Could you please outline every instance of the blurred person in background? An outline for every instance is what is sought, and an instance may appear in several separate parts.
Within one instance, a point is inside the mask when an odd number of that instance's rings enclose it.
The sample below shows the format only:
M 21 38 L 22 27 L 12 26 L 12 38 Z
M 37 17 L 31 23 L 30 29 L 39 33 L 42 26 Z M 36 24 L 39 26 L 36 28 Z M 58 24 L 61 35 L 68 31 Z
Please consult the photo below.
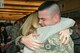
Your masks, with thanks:
M 0 40 L 1 38 L 0 44 L 1 48 L 0 46 L 1 50 L 1 52 L 4 53 L 6 53 L 7 45 L 7 40 L 8 36 L 6 30 L 4 26 L 1 26 L 0 29 Z
M 74 42 L 74 53 L 80 53 L 80 36 L 79 27 L 77 23 L 77 21 L 73 27 L 72 26 L 73 32 L 71 36 Z

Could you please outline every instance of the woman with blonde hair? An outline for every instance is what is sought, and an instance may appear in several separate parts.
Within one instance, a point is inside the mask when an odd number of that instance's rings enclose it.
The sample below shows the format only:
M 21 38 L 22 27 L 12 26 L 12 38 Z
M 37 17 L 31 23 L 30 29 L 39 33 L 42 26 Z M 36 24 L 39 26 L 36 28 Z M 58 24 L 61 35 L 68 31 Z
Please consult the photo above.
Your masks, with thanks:
M 27 35 L 34 33 L 32 34 L 37 33 L 36 29 L 41 26 L 39 25 L 38 20 L 38 12 L 36 11 L 32 13 L 27 16 L 27 18 L 21 27 L 20 30 L 21 34 L 20 32 L 21 37 L 20 35 L 16 40 L 16 45 L 17 45 L 21 46 L 22 44 L 21 45 L 19 41 L 21 41 L 19 39 L 23 36 L 29 36 Z
M 31 16 L 28 16 L 28 17 L 24 23 L 21 28 L 22 32 L 22 35 L 25 36 L 31 33 L 36 33 L 36 29 L 41 26 L 39 25 L 38 20 L 38 13 L 36 12 L 33 13 L 29 15 Z

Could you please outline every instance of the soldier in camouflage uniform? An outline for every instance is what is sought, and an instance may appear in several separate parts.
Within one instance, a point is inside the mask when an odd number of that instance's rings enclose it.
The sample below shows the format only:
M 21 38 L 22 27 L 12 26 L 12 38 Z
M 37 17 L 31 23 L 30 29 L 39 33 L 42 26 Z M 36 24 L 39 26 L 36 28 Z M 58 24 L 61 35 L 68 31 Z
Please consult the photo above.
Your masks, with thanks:
M 74 53 L 74 45 L 73 42 L 69 36 L 69 40 L 71 41 L 69 43 L 65 45 L 61 43 L 59 38 L 59 33 L 56 33 L 49 37 L 45 44 L 43 44 L 43 47 L 37 50 L 35 50 L 35 52 L 34 53 Z M 41 24 L 42 26 L 46 26 L 46 25 L 55 25 L 57 19 L 58 20 L 57 23 L 59 20 L 57 18 L 59 18 L 60 19 L 60 10 L 59 10 L 59 7 L 56 2 L 53 2 L 53 1 L 48 1 L 43 3 L 38 9 L 39 10 L 39 18 L 40 20 L 39 20 L 39 24 Z M 52 23 L 48 22 L 49 20 L 48 21 L 46 19 L 48 19 L 48 16 L 49 16 L 49 18 L 52 18 L 53 17 L 54 20 L 53 20 L 53 24 Z M 53 30 L 55 30 L 54 28 Z M 58 28 L 57 30 L 59 30 Z M 49 33 L 48 31 L 47 33 Z M 58 14 L 56 15 L 56 14 Z M 51 14 L 52 14 L 52 15 Z M 54 16 L 53 16 L 54 15 Z M 51 16 L 52 16 L 52 17 Z M 58 17 L 57 16 L 58 16 Z M 56 18 L 55 17 L 56 17 Z M 55 19 L 54 19 L 55 18 Z M 56 19 L 56 20 L 55 19 Z M 45 20 L 46 20 L 46 21 Z M 66 23 L 65 24 L 66 24 Z M 46 25 L 45 24 L 46 24 Z M 64 25 L 65 26 L 65 25 Z M 46 36 L 47 36 L 47 35 Z

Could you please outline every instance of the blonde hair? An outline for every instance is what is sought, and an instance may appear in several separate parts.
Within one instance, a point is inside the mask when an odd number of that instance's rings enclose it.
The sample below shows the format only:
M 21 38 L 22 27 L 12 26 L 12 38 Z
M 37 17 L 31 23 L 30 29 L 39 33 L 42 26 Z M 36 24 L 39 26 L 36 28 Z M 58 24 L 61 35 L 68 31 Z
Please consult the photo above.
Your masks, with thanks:
M 22 35 L 25 36 L 31 33 L 33 33 L 37 31 L 35 30 L 39 27 L 38 20 L 38 14 L 39 13 L 35 12 L 29 15 L 24 23 L 21 28 L 22 32 Z

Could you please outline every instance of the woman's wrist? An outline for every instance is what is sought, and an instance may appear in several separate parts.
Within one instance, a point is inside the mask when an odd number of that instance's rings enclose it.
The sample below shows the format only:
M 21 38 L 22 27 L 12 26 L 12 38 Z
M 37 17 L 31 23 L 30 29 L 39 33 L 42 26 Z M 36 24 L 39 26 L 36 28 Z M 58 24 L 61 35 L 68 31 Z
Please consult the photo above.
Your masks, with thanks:
M 26 38 L 25 37 L 27 36 L 22 36 L 19 41 L 20 44 L 25 44 L 25 40 Z

